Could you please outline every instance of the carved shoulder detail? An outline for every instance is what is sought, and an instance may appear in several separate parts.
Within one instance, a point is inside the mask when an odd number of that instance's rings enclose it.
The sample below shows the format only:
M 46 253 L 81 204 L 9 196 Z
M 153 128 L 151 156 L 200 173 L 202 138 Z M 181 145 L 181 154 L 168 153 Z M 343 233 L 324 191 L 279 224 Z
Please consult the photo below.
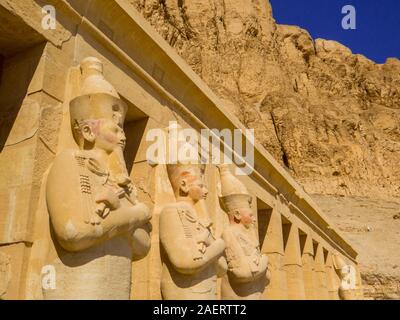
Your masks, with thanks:
M 240 234 L 236 235 L 238 241 L 245 255 L 248 256 L 252 255 L 257 249 L 250 240 L 246 237 Z
M 56 212 L 63 215 L 67 220 L 67 216 L 74 213 L 84 215 L 80 217 L 86 224 L 93 220 L 95 210 L 94 206 L 93 191 L 93 181 L 91 181 L 91 174 L 86 165 L 86 158 L 81 151 L 77 150 L 68 149 L 56 156 L 47 181 L 47 198 L 51 216 Z M 64 207 L 76 209 L 64 213 Z M 61 201 L 70 204 L 67 206 L 60 206 Z
M 161 215 L 169 215 L 176 214 L 177 216 L 178 212 L 178 209 L 175 204 L 169 204 L 164 206 L 161 212 Z
M 78 172 L 76 163 L 75 154 L 75 150 L 66 150 L 56 156 L 50 169 L 49 176 L 47 180 L 47 190 L 58 188 L 66 188 L 59 181 L 67 182 L 72 180 L 74 181 L 78 181 L 76 176 Z M 64 193 L 54 193 L 57 195 L 60 195 Z

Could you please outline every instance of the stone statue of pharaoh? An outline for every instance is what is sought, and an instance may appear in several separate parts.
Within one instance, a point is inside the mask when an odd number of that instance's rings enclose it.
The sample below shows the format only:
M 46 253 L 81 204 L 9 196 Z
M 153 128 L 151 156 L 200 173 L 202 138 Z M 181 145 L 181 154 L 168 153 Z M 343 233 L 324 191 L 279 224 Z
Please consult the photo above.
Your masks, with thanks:
M 203 181 L 203 166 L 195 164 L 179 164 L 173 165 L 167 165 L 168 176 L 175 194 L 176 202 L 165 206 L 160 215 L 160 239 L 163 252 L 163 265 L 161 281 L 161 289 L 163 298 L 167 300 L 213 300 L 217 299 L 217 274 L 225 264 L 226 272 L 226 262 L 223 256 L 225 245 L 223 239 L 215 239 L 211 228 L 212 222 L 207 218 L 201 218 L 195 207 L 196 203 L 206 198 L 208 192 Z
M 242 299 L 255 300 L 260 299 L 267 283 L 267 272 L 268 260 L 267 256 L 261 254 L 255 224 L 255 219 L 251 207 L 251 201 L 252 199 L 243 183 L 234 176 L 226 165 L 221 165 L 220 168 L 222 203 L 224 208 L 228 215 L 229 223 L 223 232 L 223 238 L 226 244 L 226 257 L 228 265 L 228 270 L 227 274 L 222 281 L 222 300 L 233 300 Z
M 355 300 L 355 277 L 356 275 L 353 269 L 352 271 L 352 266 L 345 263 L 337 252 L 334 256 L 334 265 L 337 273 L 338 273 L 340 280 L 339 292 L 339 296 L 341 300 Z
M 70 117 L 73 136 L 79 148 L 65 150 L 57 155 L 49 173 L 46 186 L 46 200 L 52 228 L 52 236 L 57 248 L 58 258 L 54 262 L 57 278 L 56 289 L 43 291 L 45 299 L 129 299 L 130 293 L 132 255 L 138 257 L 145 255 L 151 244 L 147 228 L 151 217 L 150 211 L 146 205 L 137 201 L 134 186 L 129 177 L 123 155 L 126 140 L 123 127 L 127 107 L 111 84 L 104 79 L 102 62 L 95 58 L 86 58 L 81 63 L 82 83 L 80 95 L 70 102 Z

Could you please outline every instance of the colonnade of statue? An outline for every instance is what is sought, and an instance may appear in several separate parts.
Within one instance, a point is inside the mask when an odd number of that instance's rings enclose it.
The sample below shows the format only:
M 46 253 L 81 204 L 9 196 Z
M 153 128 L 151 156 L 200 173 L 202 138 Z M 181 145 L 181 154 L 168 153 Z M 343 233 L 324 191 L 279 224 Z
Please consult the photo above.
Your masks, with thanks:
M 135 187 L 130 179 L 123 155 L 126 139 L 123 128 L 127 107 L 114 88 L 104 77 L 102 62 L 95 58 L 85 58 L 80 65 L 82 81 L 79 95 L 71 100 L 69 107 L 71 129 L 77 148 L 64 150 L 57 155 L 47 177 L 45 193 L 47 213 L 50 219 L 51 236 L 56 254 L 48 261 L 55 266 L 57 273 L 57 289 L 43 289 L 44 299 L 129 299 L 131 279 L 131 263 L 133 258 L 138 259 L 145 257 L 150 248 L 151 211 L 146 205 L 138 201 Z M 176 200 L 162 208 L 159 221 L 160 254 L 162 258 L 161 291 L 163 299 L 218 299 L 218 278 L 221 278 L 220 299 L 260 299 L 269 281 L 268 257 L 261 253 L 252 206 L 252 198 L 244 184 L 224 164 L 218 167 L 221 186 L 220 202 L 228 222 L 221 234 L 217 236 L 207 212 L 198 212 L 195 204 L 206 199 L 208 192 L 205 182 L 205 168 L 201 163 L 179 161 L 165 166 Z M 346 282 L 346 264 L 337 256 L 337 264 L 342 281 Z M 341 299 L 349 299 L 345 284 L 340 287 Z

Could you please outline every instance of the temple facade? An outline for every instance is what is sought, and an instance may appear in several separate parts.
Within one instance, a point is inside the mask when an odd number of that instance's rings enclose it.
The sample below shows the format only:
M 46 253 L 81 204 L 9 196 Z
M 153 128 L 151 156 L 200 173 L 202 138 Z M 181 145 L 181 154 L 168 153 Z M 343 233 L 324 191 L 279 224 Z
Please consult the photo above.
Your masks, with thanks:
M 237 174 L 238 162 L 227 167 L 212 163 L 198 165 L 175 164 L 148 161 L 148 151 L 154 141 L 149 139 L 153 132 L 168 132 L 174 122 L 180 129 L 194 129 L 197 133 L 209 129 L 246 132 L 246 128 L 224 107 L 217 96 L 140 15 L 127 0 L 102 1 L 56 0 L 0 0 L 0 214 L 0 299 L 308 299 L 363 299 L 363 293 L 356 252 L 309 196 L 257 141 L 251 142 L 253 164 L 248 174 Z M 219 139 L 219 151 L 227 152 L 226 139 Z

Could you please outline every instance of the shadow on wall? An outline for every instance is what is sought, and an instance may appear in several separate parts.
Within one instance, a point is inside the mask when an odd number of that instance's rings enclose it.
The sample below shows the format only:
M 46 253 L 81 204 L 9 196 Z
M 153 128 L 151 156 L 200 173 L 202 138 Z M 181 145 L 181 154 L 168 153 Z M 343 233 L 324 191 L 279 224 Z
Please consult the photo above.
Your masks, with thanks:
M 13 145 L 18 140 L 16 136 L 21 137 L 21 133 L 25 128 L 14 128 L 14 124 L 24 102 L 33 79 L 33 76 L 37 68 L 45 46 L 45 38 L 29 26 L 19 17 L 0 6 L 0 111 L 0 153 L 6 145 Z M 12 131 L 16 131 L 15 139 L 10 138 Z M 27 109 L 32 106 L 28 104 Z
M 20 53 L 17 53 L 7 57 L 2 54 L 5 50 L 5 48 L 0 47 L 1 60 L 0 91 L 0 153 L 4 148 L 5 146 L 14 144 L 13 139 L 9 139 L 13 129 L 17 136 L 19 128 L 14 126 L 19 113 L 26 97 L 35 72 L 42 56 L 45 44 L 39 44 Z
M 127 138 L 125 150 L 124 155 L 126 162 L 128 172 L 131 174 L 134 163 L 136 162 L 140 144 L 144 143 L 146 130 L 148 119 L 147 117 L 143 118 L 143 117 L 137 120 L 133 120 L 125 124 L 124 130 Z

